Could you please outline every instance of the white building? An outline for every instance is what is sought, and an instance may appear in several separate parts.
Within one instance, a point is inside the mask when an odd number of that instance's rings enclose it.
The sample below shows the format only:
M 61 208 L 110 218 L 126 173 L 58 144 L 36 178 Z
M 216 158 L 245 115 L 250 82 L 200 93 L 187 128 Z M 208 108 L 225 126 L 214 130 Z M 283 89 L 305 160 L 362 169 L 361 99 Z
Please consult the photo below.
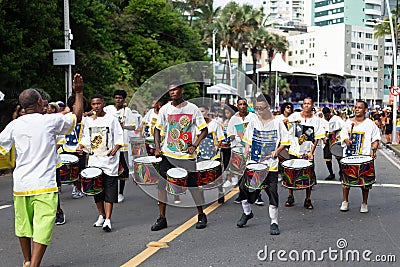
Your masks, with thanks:
M 288 64 L 294 67 L 312 70 L 322 73 L 350 74 L 356 77 L 347 80 L 347 91 L 345 99 L 349 100 L 352 96 L 353 101 L 359 98 L 359 90 L 361 86 L 361 98 L 371 103 L 375 100 L 381 100 L 383 97 L 383 65 L 379 65 L 379 61 L 383 60 L 384 49 L 383 42 L 383 38 L 377 39 L 373 39 L 373 28 L 362 26 L 354 26 L 342 24 L 334 24 L 323 27 L 311 27 L 308 33 L 294 35 L 288 36 L 289 46 L 288 56 L 287 58 Z

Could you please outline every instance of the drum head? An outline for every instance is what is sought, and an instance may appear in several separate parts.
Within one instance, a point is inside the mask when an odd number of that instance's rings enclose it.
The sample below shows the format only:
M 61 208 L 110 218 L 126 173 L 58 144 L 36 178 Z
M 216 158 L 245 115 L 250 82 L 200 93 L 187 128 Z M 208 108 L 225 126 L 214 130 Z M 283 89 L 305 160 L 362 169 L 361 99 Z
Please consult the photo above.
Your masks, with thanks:
M 301 159 L 292 159 L 290 160 L 285 161 L 282 163 L 282 167 L 287 168 L 299 169 L 309 167 L 313 164 L 307 160 Z
M 102 174 L 102 170 L 100 168 L 94 167 L 90 167 L 83 169 L 81 172 L 81 176 L 85 178 L 93 178 L 98 176 Z
M 239 154 L 243 154 L 244 152 L 244 148 L 242 147 L 233 147 L 231 151 L 236 153 Z
M 135 159 L 134 162 L 137 163 L 148 164 L 153 163 L 157 163 L 161 162 L 162 158 L 160 157 L 161 158 L 157 158 L 154 156 L 146 156 L 144 157 L 140 157 Z
M 261 171 L 267 169 L 268 167 L 267 165 L 258 163 L 254 163 L 256 164 L 251 164 L 247 165 L 247 169 L 255 171 Z
M 220 165 L 220 162 L 212 160 L 207 160 L 199 162 L 196 163 L 196 167 L 197 171 L 201 171 L 210 169 L 214 169 L 216 167 Z
M 167 176 L 172 178 L 181 179 L 186 177 L 188 173 L 185 169 L 181 168 L 171 168 L 171 169 L 167 171 Z
M 74 163 L 78 162 L 78 157 L 74 155 L 68 154 L 60 154 L 60 158 L 63 164 L 68 163 L 66 164 L 70 163 Z
M 373 161 L 373 158 L 369 156 L 363 155 L 358 155 L 356 156 L 352 156 L 346 157 L 340 160 L 341 163 L 344 164 L 352 165 L 361 164 L 368 162 Z
M 154 143 L 154 137 L 152 136 L 147 137 L 145 138 L 146 142 L 153 143 Z

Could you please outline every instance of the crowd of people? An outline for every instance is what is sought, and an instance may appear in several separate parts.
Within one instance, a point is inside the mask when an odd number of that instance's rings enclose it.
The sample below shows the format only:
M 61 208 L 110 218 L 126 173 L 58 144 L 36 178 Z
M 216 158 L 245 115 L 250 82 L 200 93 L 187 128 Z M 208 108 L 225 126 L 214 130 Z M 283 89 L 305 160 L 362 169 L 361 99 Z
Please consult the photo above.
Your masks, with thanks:
M 184 99 L 184 89 L 180 81 L 172 81 L 168 87 L 169 100 L 164 103 L 158 98 L 143 116 L 136 110 L 136 106 L 127 107 L 126 102 L 127 93 L 123 90 L 116 90 L 113 95 L 115 103 L 107 106 L 103 95 L 93 94 L 88 102 L 83 96 L 83 78 L 76 73 L 73 84 L 74 94 L 68 98 L 67 105 L 60 101 L 47 103 L 35 89 L 28 89 L 22 92 L 13 116 L 14 120 L 0 133 L 0 152 L 4 154 L 15 144 L 17 156 L 14 174 L 15 232 L 19 238 L 24 258 L 24 266 L 39 266 L 46 249 L 50 242 L 54 224 L 63 225 L 66 221 L 59 197 L 62 183 L 73 185 L 72 196 L 77 199 L 85 195 L 93 196 L 97 209 L 97 218 L 92 225 L 110 233 L 113 229 L 111 218 L 114 204 L 123 202 L 125 184 L 133 170 L 135 160 L 140 156 L 150 156 L 159 161 L 157 191 L 159 215 L 150 230 L 157 231 L 167 228 L 166 208 L 169 194 L 174 195 L 174 203 L 179 204 L 183 187 L 189 189 L 198 213 L 197 229 L 207 228 L 207 217 L 203 210 L 205 204 L 204 191 L 208 188 L 218 188 L 218 203 L 224 203 L 224 196 L 232 187 L 239 186 L 239 193 L 234 202 L 241 204 L 243 211 L 236 225 L 241 229 L 254 217 L 251 204 L 265 205 L 260 192 L 265 191 L 269 199 L 270 235 L 279 235 L 278 210 L 279 204 L 278 185 L 280 181 L 289 190 L 285 207 L 295 206 L 295 191 L 304 191 L 304 209 L 315 209 L 310 195 L 317 181 L 314 169 L 315 153 L 318 144 L 323 145 L 323 155 L 329 174 L 324 180 L 336 180 L 332 159 L 336 159 L 340 170 L 339 179 L 342 183 L 343 198 L 340 211 L 349 211 L 348 195 L 351 187 L 360 187 L 362 194 L 360 213 L 368 213 L 368 195 L 374 181 L 374 164 L 381 134 L 389 133 L 388 140 L 393 126 L 389 112 L 384 113 L 377 111 L 370 112 L 365 101 L 357 101 L 352 116 L 340 110 L 333 110 L 328 107 L 315 111 L 313 98 L 304 98 L 301 110 L 294 110 L 294 104 L 287 102 L 281 105 L 279 115 L 272 112 L 270 95 L 260 94 L 250 109 L 247 99 L 239 97 L 234 105 L 227 104 L 215 111 L 210 106 L 194 104 Z M 203 168 L 198 163 L 215 164 L 212 175 L 205 177 L 197 174 Z M 353 177 L 354 169 L 361 165 L 369 171 L 367 176 Z M 28 172 L 36 174 L 27 179 Z M 85 113 L 86 102 L 91 104 Z M 400 128 L 400 122 L 396 122 L 396 127 Z M 19 222 L 26 219 L 28 224 Z M 185 177 L 183 185 L 181 177 Z

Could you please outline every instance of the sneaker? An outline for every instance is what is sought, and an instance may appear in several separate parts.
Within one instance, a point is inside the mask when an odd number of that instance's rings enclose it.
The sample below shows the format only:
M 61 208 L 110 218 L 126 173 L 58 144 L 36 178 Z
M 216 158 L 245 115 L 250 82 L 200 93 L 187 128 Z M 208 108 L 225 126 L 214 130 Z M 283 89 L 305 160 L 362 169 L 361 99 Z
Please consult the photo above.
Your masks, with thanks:
M 165 217 L 159 217 L 155 223 L 151 226 L 151 231 L 158 231 L 162 229 L 167 228 L 167 221 Z
M 335 175 L 333 174 L 328 176 L 324 179 L 327 180 L 335 180 Z
M 349 209 L 349 203 L 347 201 L 343 201 L 340 208 L 340 211 L 348 211 Z
M 259 206 L 263 206 L 264 204 L 264 202 L 261 197 L 261 194 L 260 194 L 255 202 L 255 204 Z
M 65 224 L 65 216 L 63 212 L 64 211 L 60 211 L 56 213 L 56 217 L 55 224 L 57 225 L 61 225 Z
M 84 195 L 81 191 L 77 190 L 76 190 L 75 194 L 72 195 L 73 198 L 76 199 L 82 198 Z
M 245 225 L 246 225 L 248 220 L 254 217 L 252 210 L 251 213 L 248 215 L 247 216 L 244 212 L 241 217 L 237 222 L 237 226 L 240 228 L 241 228 Z
M 93 225 L 95 227 L 102 227 L 103 225 L 105 220 L 103 216 L 101 215 L 100 214 L 97 220 Z
M 295 201 L 294 200 L 294 196 L 288 196 L 288 198 L 286 202 L 285 201 L 285 206 L 288 207 L 294 206 L 293 205 Z
M 124 201 L 124 198 L 123 194 L 118 194 L 118 203 L 120 203 Z
M 232 182 L 231 180 L 232 186 L 236 186 L 238 183 L 238 178 L 236 177 L 232 177 Z
M 274 223 L 270 225 L 270 234 L 273 235 L 279 235 L 280 233 L 280 232 L 278 224 Z
M 360 213 L 368 213 L 368 208 L 367 204 L 363 203 L 361 204 Z
M 232 181 L 226 180 L 224 184 L 221 186 L 225 188 L 233 186 L 231 182 Z
M 109 232 L 111 232 L 111 223 L 110 219 L 105 219 L 105 220 L 102 227 L 104 231 Z
M 304 207 L 307 209 L 313 209 L 313 205 L 312 204 L 311 199 L 306 200 L 308 199 L 306 199 L 304 202 Z
M 241 204 L 242 199 L 241 199 L 239 195 L 234 201 L 234 203 L 239 204 Z
M 27 261 L 23 263 L 23 267 L 30 266 L 30 261 Z
M 196 224 L 196 229 L 202 229 L 206 228 L 207 224 L 207 218 L 205 213 L 200 213 L 202 214 L 198 214 L 198 222 Z
M 177 195 L 175 195 L 174 198 L 174 204 L 180 204 L 181 202 L 180 197 Z
M 283 181 L 282 175 L 278 175 L 278 182 L 282 182 L 282 179 Z

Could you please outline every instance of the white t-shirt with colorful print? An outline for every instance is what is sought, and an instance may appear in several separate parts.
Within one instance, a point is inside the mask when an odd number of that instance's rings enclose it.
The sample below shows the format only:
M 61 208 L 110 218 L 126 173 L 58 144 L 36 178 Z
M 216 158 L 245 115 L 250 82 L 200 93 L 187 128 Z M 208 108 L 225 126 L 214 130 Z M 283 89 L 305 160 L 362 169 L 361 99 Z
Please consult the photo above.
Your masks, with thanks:
M 371 145 L 373 142 L 381 139 L 379 129 L 373 121 L 367 118 L 360 124 L 352 126 L 353 122 L 351 120 L 347 120 L 344 125 L 342 129 L 341 134 L 342 146 L 344 147 L 343 152 L 344 157 L 355 155 L 370 155 L 371 151 Z M 344 140 L 348 138 L 352 141 L 351 147 L 347 147 Z
M 258 119 L 258 117 L 255 113 L 249 112 L 243 120 L 241 116 L 239 116 L 239 112 L 236 113 L 236 114 L 232 116 L 228 124 L 227 130 L 228 136 L 229 137 L 233 136 L 235 137 L 231 145 L 233 147 L 238 146 L 242 146 L 245 144 L 242 141 L 245 131 L 250 121 L 254 121 Z
M 203 129 L 208 126 L 197 106 L 189 102 L 185 101 L 176 107 L 169 103 L 165 104 L 159 111 L 156 127 L 166 135 L 161 149 L 164 155 L 173 158 L 192 159 L 197 157 L 196 153 L 192 154 L 185 153 L 189 146 L 195 142 L 197 130 L 201 131 Z
M 278 171 L 278 167 L 279 161 L 277 157 L 275 158 L 270 157 L 271 153 L 277 149 L 279 145 L 290 145 L 289 134 L 285 126 L 281 120 L 276 118 L 269 121 L 264 124 L 258 119 L 250 122 L 244 134 L 243 141 L 251 146 L 251 156 L 250 160 L 256 162 L 260 162 L 268 165 L 270 171 Z
M 309 154 L 313 145 L 315 140 L 320 139 L 325 137 L 325 131 L 322 119 L 317 116 L 314 116 L 310 118 L 304 118 L 301 116 L 301 112 L 295 112 L 288 117 L 289 121 L 288 126 L 290 137 L 290 145 L 289 154 L 293 155 L 297 157 L 301 157 L 305 154 Z

